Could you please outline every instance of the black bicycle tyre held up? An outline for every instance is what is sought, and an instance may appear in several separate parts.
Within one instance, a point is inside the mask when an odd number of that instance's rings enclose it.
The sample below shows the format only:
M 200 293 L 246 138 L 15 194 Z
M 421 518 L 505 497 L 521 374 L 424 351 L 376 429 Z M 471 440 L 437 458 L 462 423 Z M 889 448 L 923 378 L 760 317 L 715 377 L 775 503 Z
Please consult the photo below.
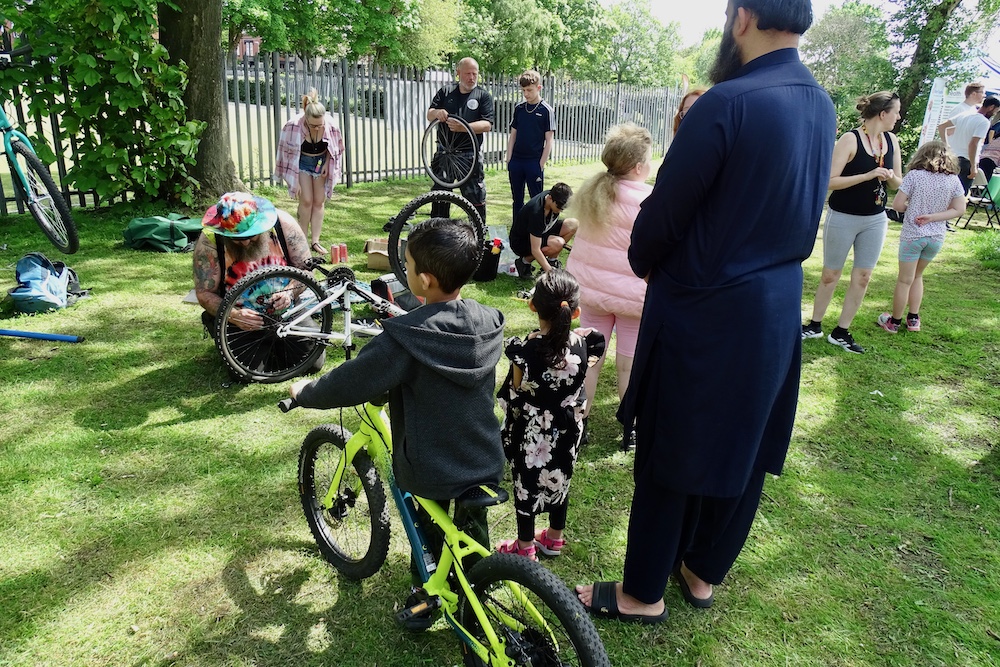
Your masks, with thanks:
M 10 165 L 11 176 L 16 191 L 24 200 L 26 206 L 39 227 L 56 248 L 66 254 L 74 254 L 79 248 L 78 233 L 67 204 L 44 163 L 32 152 L 30 148 L 19 141 L 12 141 L 12 148 L 15 155 L 8 155 L 8 161 L 12 163 L 16 160 L 20 160 L 20 165 L 33 191 L 36 201 L 32 204 L 23 188 L 24 184 L 18 181 L 13 164 Z
M 257 270 L 240 279 L 226 294 L 219 308 L 216 319 L 216 345 L 225 364 L 243 380 L 248 382 L 271 383 L 282 382 L 302 374 L 311 367 L 327 347 L 317 340 L 293 337 L 279 338 L 274 332 L 280 322 L 262 308 L 258 311 L 265 321 L 265 326 L 260 330 L 248 332 L 228 323 L 234 309 L 244 307 L 243 294 L 252 293 L 257 285 L 278 280 L 296 281 L 318 302 L 326 297 L 325 290 L 308 271 L 286 266 L 269 266 Z M 319 311 L 319 330 L 326 335 L 332 330 L 332 308 L 328 305 Z
M 462 126 L 464 131 L 452 132 L 447 129 L 442 131 L 439 126 L 446 124 L 437 119 L 431 121 L 425 131 L 421 141 L 421 157 L 425 171 L 435 184 L 445 188 L 452 189 L 461 187 L 474 175 L 479 157 L 479 146 L 470 124 L 460 116 L 450 115 L 448 120 L 457 120 Z M 469 157 L 468 145 L 472 146 L 471 161 Z M 444 141 L 439 141 L 439 137 L 444 137 Z
M 475 230 L 480 251 L 479 261 L 481 261 L 485 248 L 487 232 L 486 227 L 474 205 L 459 194 L 447 191 L 436 190 L 422 194 L 408 202 L 394 218 L 389 232 L 388 243 L 388 252 L 391 269 L 402 284 L 407 285 L 404 251 L 401 247 L 401 240 L 405 240 L 404 234 L 408 234 L 411 219 L 421 208 L 437 203 L 445 203 L 458 206 L 472 224 Z
M 468 578 L 478 599 L 492 618 L 494 629 L 504 626 L 501 616 L 512 617 L 526 627 L 508 643 L 508 655 L 518 665 L 578 665 L 582 667 L 610 667 L 610 662 L 603 644 L 586 610 L 576 597 L 557 576 L 538 563 L 517 555 L 495 553 L 475 564 L 468 573 Z M 544 630 L 539 630 L 526 615 L 519 615 L 513 596 L 505 600 L 509 590 L 505 582 L 513 582 L 520 586 L 546 620 L 546 625 L 552 628 L 557 625 L 563 641 L 557 648 L 548 638 Z M 476 617 L 463 596 L 458 612 L 458 620 L 467 629 L 478 635 Z M 468 667 L 484 667 L 484 663 L 463 644 L 464 663 Z
M 357 452 L 352 461 L 353 470 L 345 470 L 344 479 L 350 484 L 342 486 L 332 511 L 324 511 L 320 506 L 320 496 L 327 492 L 329 480 L 324 480 L 317 489 L 317 469 L 326 452 L 331 454 L 326 466 L 331 477 L 352 433 L 336 425 L 327 424 L 314 428 L 306 437 L 300 450 L 298 479 L 300 500 L 310 529 L 323 557 L 348 579 L 359 580 L 372 576 L 381 568 L 387 557 L 390 539 L 390 521 L 385 489 L 372 461 L 366 451 Z M 355 520 L 356 546 L 348 545 L 347 523 Z

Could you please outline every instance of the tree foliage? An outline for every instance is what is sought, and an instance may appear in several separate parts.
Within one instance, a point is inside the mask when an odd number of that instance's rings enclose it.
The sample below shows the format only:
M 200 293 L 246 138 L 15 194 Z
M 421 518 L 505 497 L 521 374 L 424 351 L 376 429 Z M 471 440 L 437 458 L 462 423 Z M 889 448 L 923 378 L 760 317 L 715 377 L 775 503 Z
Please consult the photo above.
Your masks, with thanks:
M 490 72 L 518 72 L 528 68 L 535 68 L 543 71 L 551 69 L 551 47 L 560 43 L 565 28 L 559 17 L 533 0 L 466 0 L 457 54 L 476 58 L 482 70 Z
M 0 87 L 12 96 L 15 86 L 32 113 L 55 113 L 60 117 L 62 135 L 73 140 L 77 146 L 66 179 L 82 191 L 94 190 L 104 199 L 131 192 L 141 197 L 178 199 L 190 204 L 196 184 L 187 172 L 195 160 L 202 124 L 187 121 L 183 96 L 187 82 L 185 67 L 168 65 L 166 50 L 153 39 L 156 23 L 155 3 L 145 0 L 49 0 L 42 2 L 19 0 L 0 18 L 13 20 L 18 31 L 32 38 L 34 68 L 0 70 Z M 51 162 L 55 156 L 42 136 L 34 143 L 44 161 Z
M 626 0 L 607 9 L 605 29 L 601 30 L 595 46 L 595 57 L 578 73 L 598 81 L 613 81 L 626 84 L 670 84 L 677 75 L 674 64 L 674 57 L 679 48 L 680 42 L 675 22 L 665 26 L 652 14 L 648 0 Z
M 857 125 L 856 97 L 880 90 L 893 89 L 896 75 L 895 65 L 891 59 L 890 44 L 884 17 L 880 10 L 868 4 L 852 0 L 839 7 L 832 8 L 812 26 L 806 35 L 800 50 L 804 61 L 820 84 L 829 92 L 837 111 L 839 131 L 844 132 Z
M 403 28 L 398 36 L 398 48 L 391 52 L 378 51 L 377 56 L 385 63 L 413 66 L 419 69 L 447 64 L 447 56 L 453 53 L 460 31 L 461 6 L 453 0 L 420 0 L 415 21 Z

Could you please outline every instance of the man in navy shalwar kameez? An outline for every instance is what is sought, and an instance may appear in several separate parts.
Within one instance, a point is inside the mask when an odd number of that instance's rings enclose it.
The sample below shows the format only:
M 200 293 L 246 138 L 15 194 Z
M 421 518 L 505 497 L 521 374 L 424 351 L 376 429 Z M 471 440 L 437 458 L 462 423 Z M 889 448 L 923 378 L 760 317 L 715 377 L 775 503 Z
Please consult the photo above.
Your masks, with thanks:
M 827 192 L 837 123 L 831 100 L 798 58 L 798 40 L 812 22 L 811 0 L 730 0 L 720 53 L 711 77 L 716 84 L 693 104 L 672 144 L 634 226 L 629 257 L 633 272 L 649 281 L 631 382 L 618 416 L 625 425 L 636 424 L 635 486 L 622 585 L 606 582 L 577 588 L 581 600 L 595 615 L 646 623 L 660 622 L 668 615 L 662 597 L 672 571 L 686 601 L 697 608 L 712 605 L 712 586 L 721 583 L 743 547 L 759 503 L 766 474 L 781 472 L 794 423 L 801 362 L 802 262 L 811 254 Z

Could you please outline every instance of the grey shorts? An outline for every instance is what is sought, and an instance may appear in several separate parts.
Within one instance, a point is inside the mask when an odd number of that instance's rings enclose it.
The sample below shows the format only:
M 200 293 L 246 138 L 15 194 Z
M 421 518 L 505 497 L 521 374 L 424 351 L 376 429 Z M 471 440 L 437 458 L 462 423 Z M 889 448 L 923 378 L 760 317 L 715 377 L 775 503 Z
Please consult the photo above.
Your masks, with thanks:
M 884 212 L 872 215 L 854 215 L 843 213 L 829 209 L 823 228 L 823 264 L 825 269 L 842 270 L 852 246 L 854 251 L 853 268 L 873 269 L 876 265 L 882 249 L 886 234 L 888 221 Z

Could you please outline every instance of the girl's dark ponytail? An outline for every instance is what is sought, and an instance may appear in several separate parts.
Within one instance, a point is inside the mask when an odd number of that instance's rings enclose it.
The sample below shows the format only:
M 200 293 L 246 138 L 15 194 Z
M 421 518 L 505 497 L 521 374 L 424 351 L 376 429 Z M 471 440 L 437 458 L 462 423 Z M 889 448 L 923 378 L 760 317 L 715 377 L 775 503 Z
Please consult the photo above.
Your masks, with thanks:
M 549 333 L 543 337 L 542 354 L 546 364 L 551 367 L 561 368 L 565 363 L 564 358 L 572 326 L 573 313 L 579 305 L 579 286 L 573 275 L 559 268 L 544 273 L 537 279 L 532 301 L 540 318 L 549 323 L 550 327 Z

